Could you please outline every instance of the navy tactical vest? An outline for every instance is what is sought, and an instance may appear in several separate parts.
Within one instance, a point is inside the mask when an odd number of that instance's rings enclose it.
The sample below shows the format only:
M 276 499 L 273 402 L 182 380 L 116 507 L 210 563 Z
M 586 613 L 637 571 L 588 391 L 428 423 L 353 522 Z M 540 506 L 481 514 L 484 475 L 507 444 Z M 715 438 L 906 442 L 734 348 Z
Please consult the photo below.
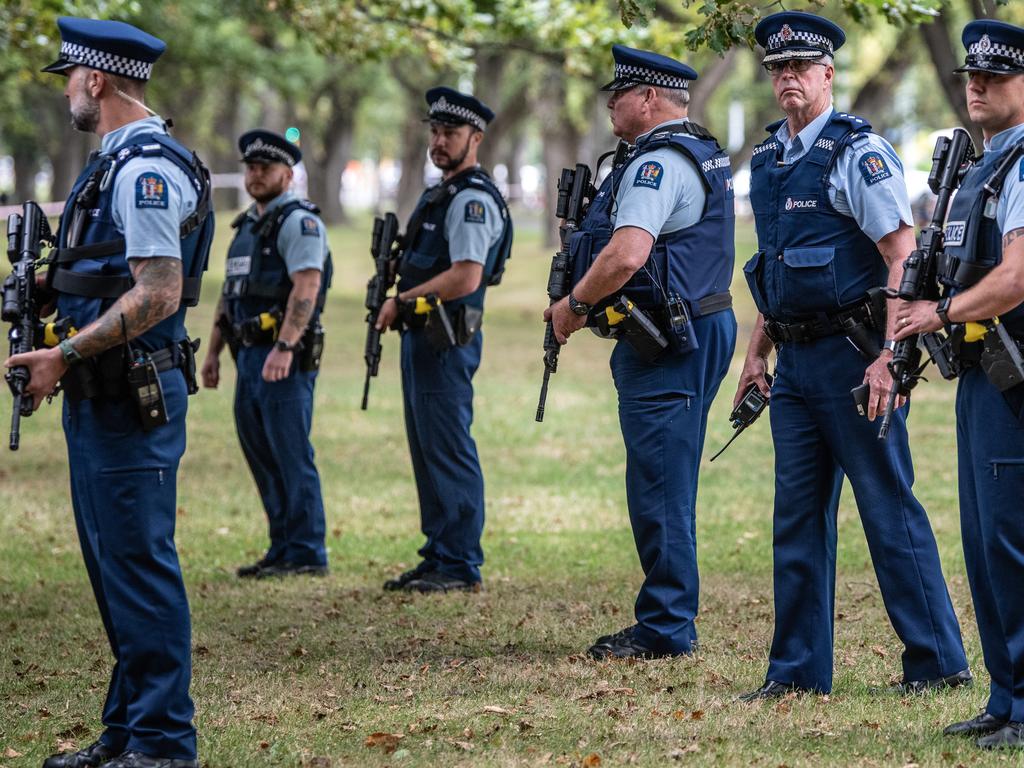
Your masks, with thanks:
M 179 310 L 131 342 L 145 351 L 157 351 L 186 338 L 184 319 L 186 308 L 198 302 L 201 276 L 206 268 L 214 227 L 210 197 L 209 173 L 198 158 L 167 134 L 156 132 L 137 136 L 108 154 L 95 154 L 74 184 L 60 221 L 57 253 L 49 278 L 51 285 L 58 293 L 58 317 L 70 317 L 73 326 L 80 329 L 94 321 L 134 285 L 126 256 L 126 242 L 113 223 L 113 193 L 115 176 L 134 157 L 162 157 L 172 162 L 184 172 L 197 194 L 196 210 L 180 225 L 183 283 L 182 298 Z
M 1002 161 L 1015 148 L 1012 144 L 1001 151 L 987 151 L 969 167 L 951 204 L 946 218 L 943 259 L 940 264 L 940 279 L 950 287 L 953 294 L 976 283 L 991 269 L 1002 261 L 1002 234 L 997 226 L 996 209 L 998 198 L 985 193 L 984 187 L 995 180 L 994 176 Z M 1017 338 L 1024 338 L 1024 302 L 1000 317 L 1009 332 Z M 1002 169 L 1003 177 L 1007 172 L 1018 173 L 1018 163 Z M 999 178 L 998 185 L 1001 189 L 1003 179 Z
M 487 173 L 482 168 L 471 168 L 441 182 L 423 193 L 409 221 L 405 236 L 405 246 L 399 266 L 399 292 L 418 286 L 452 267 L 447 239 L 444 230 L 448 208 L 456 195 L 467 188 L 479 189 L 488 193 L 497 205 L 503 220 L 503 234 L 488 251 L 480 286 L 471 294 L 445 303 L 451 309 L 463 304 L 482 309 L 486 288 L 499 282 L 511 250 L 513 235 L 513 226 L 505 200 Z
M 244 210 L 231 224 L 237 231 L 227 254 L 226 278 L 221 291 L 230 320 L 237 323 L 275 309 L 284 311 L 293 286 L 286 263 L 278 248 L 278 234 L 286 219 L 298 209 L 319 215 L 319 208 L 309 201 L 293 199 L 275 207 L 256 218 L 249 215 L 253 209 Z M 310 321 L 312 327 L 323 308 L 333 275 L 333 262 L 329 251 L 323 267 L 315 312 Z
M 773 135 L 755 148 L 751 164 L 751 184 L 750 199 L 755 218 L 759 249 L 743 270 L 758 310 L 768 318 L 785 322 L 806 319 L 823 312 L 831 313 L 861 301 L 869 289 L 887 284 L 888 269 L 874 242 L 861 230 L 854 218 L 837 212 L 829 199 L 829 176 L 843 148 L 865 140 L 871 125 L 855 116 L 834 112 L 810 150 L 792 165 L 779 165 L 784 147 L 774 136 L 783 120 L 766 128 Z
M 664 309 L 669 293 L 675 293 L 693 305 L 701 298 L 729 290 L 734 266 L 734 192 L 729 159 L 713 137 L 695 123 L 683 122 L 661 128 L 640 140 L 632 153 L 608 174 L 594 198 L 578 230 L 571 236 L 569 245 L 573 271 L 571 285 L 577 284 L 610 240 L 613 232 L 611 217 L 619 184 L 626 169 L 639 156 L 669 146 L 691 160 L 700 174 L 706 194 L 705 205 L 700 220 L 691 226 L 657 236 L 647 261 L 616 294 L 598 302 L 587 323 L 593 326 L 593 317 L 623 293 L 644 310 Z

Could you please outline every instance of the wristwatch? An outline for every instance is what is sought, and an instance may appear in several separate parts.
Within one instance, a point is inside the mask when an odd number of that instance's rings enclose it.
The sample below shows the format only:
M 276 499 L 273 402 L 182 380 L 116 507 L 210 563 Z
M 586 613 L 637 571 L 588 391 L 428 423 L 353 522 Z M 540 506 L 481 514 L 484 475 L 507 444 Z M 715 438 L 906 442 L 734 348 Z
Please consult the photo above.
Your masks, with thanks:
M 84 359 L 78 351 L 74 347 L 70 339 L 63 339 L 58 346 L 65 362 L 69 368 L 82 362 Z
M 948 329 L 951 325 L 951 321 L 948 317 L 948 312 L 952 298 L 951 296 L 947 296 L 939 301 L 936 309 L 936 313 L 942 322 L 944 327 Z
M 274 345 L 276 350 L 284 352 L 294 352 L 299 348 L 300 344 L 297 340 L 294 344 L 290 344 L 282 339 L 278 339 Z
M 885 339 L 883 342 L 882 349 L 883 351 L 887 350 L 894 353 L 895 349 L 896 343 L 893 339 Z
M 579 301 L 571 292 L 568 297 L 568 304 L 571 311 L 578 316 L 585 316 L 593 309 L 592 305 Z

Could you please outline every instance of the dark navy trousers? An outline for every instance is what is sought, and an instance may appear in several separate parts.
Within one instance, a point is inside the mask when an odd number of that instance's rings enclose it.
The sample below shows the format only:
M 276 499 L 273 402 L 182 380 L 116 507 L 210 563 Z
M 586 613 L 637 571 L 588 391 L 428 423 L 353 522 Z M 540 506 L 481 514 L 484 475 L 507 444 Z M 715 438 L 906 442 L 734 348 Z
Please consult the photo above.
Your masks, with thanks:
M 473 415 L 473 394 L 472 379 L 480 363 L 483 339 L 481 331 L 466 345 L 438 353 L 432 349 L 421 329 L 409 329 L 402 333 L 401 362 L 405 423 L 420 507 L 421 529 L 427 540 L 418 553 L 427 567 L 434 568 L 448 576 L 470 582 L 479 582 L 483 555 L 480 541 L 484 524 L 484 483 L 476 446 L 471 434 Z
M 960 377 L 956 403 L 961 523 L 965 560 L 986 667 L 991 675 L 990 697 L 986 708 L 988 713 L 1001 720 L 1024 722 L 1024 518 L 1024 433 L 1019 414 L 1011 410 L 1002 394 L 991 385 L 980 367 L 974 367 Z
M 617 342 L 611 357 L 611 368 L 618 395 L 619 420 L 626 450 L 626 490 L 631 527 L 645 578 L 635 604 L 636 628 L 634 635 L 643 646 L 660 652 L 691 653 L 697 637 L 694 621 L 698 612 L 699 577 L 697 563 L 695 519 L 698 475 L 710 406 L 728 369 L 736 341 L 736 320 L 730 310 L 695 320 L 695 333 L 701 347 L 694 352 L 670 355 L 652 363 L 644 362 L 625 341 Z
M 325 565 L 327 561 L 325 541 L 325 519 L 320 480 L 315 464 L 314 450 L 309 438 L 312 424 L 313 394 L 317 371 L 300 372 L 295 365 L 287 378 L 277 382 L 265 382 L 261 374 L 265 360 L 272 346 L 263 345 L 239 349 L 236 361 L 237 371 L 234 413 L 240 444 L 257 486 L 268 520 L 270 546 L 265 556 L 268 563 L 285 562 L 303 565 Z
M 902 658 L 905 680 L 920 680 L 950 675 L 967 668 L 960 632 L 942 573 L 937 548 L 927 515 L 911 491 L 914 477 L 906 424 L 908 405 L 895 413 L 887 441 L 878 440 L 879 420 L 871 422 L 857 414 L 849 390 L 862 384 L 866 363 L 844 336 L 834 336 L 803 344 L 783 344 L 778 351 L 778 365 L 769 408 L 775 450 L 774 561 L 775 628 L 767 679 L 824 692 L 832 689 L 837 511 L 844 473 L 850 479 L 886 611 L 905 649 Z
M 174 541 L 176 514 L 176 474 L 185 446 L 186 385 L 180 370 L 160 373 L 170 422 L 147 433 L 142 431 L 135 404 L 127 398 L 111 401 L 64 402 L 63 421 L 68 449 L 73 510 L 86 568 L 115 661 L 102 717 L 105 730 L 100 739 L 115 751 L 134 750 L 153 756 L 186 759 L 196 758 L 196 734 L 191 722 L 195 710 L 188 691 L 191 677 L 191 637 L 189 608 Z

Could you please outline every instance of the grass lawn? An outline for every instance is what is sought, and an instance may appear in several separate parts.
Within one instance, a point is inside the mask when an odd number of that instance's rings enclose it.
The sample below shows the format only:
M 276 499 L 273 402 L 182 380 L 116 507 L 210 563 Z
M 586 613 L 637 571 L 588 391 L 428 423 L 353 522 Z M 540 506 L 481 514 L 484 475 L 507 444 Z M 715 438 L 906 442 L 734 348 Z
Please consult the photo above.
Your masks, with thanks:
M 387 336 L 380 377 L 373 382 L 368 413 L 358 410 L 363 378 L 363 287 L 371 269 L 368 219 L 330 233 L 338 271 L 326 315 L 327 347 L 317 392 L 314 437 L 327 509 L 331 572 L 327 579 L 255 583 L 238 581 L 233 568 L 260 556 L 266 544 L 264 515 L 235 437 L 231 411 L 233 367 L 219 389 L 190 399 L 189 445 L 179 476 L 178 544 L 193 613 L 194 681 L 201 758 L 206 766 L 427 766 L 616 765 L 899 766 L 1020 765 L 1020 755 L 983 755 L 968 742 L 942 738 L 942 725 L 976 714 L 988 691 L 960 549 L 955 483 L 953 388 L 935 375 L 915 393 L 911 424 L 920 496 L 931 516 L 977 684 L 971 689 L 910 699 L 870 690 L 900 676 L 900 646 L 885 615 L 851 493 L 846 490 L 840 512 L 835 689 L 830 697 L 801 697 L 747 707 L 733 699 L 763 681 L 773 619 L 771 575 L 772 449 L 767 422 L 758 423 L 710 468 L 706 460 L 731 434 L 727 417 L 753 313 L 739 269 L 735 284 L 742 345 L 711 417 L 697 513 L 702 578 L 701 649 L 695 657 L 635 664 L 590 662 L 581 653 L 597 635 L 632 624 L 632 604 L 641 576 L 624 506 L 624 457 L 607 359 L 611 345 L 582 333 L 563 351 L 542 426 L 533 420 L 542 367 L 540 315 L 550 254 L 540 246 L 536 226 L 522 225 L 505 283 L 489 296 L 483 364 L 476 378 L 476 435 L 487 484 L 485 592 L 441 597 L 397 596 L 380 591 L 383 579 L 412 564 L 422 537 L 401 415 L 396 337 Z M 72 517 L 57 404 L 23 421 L 22 450 L 0 457 L 0 766 L 34 766 L 58 748 L 88 744 L 96 734 L 111 658 L 83 566 Z M 193 335 L 207 336 L 231 218 L 223 215 L 202 305 L 189 316 Z M 738 268 L 752 250 L 752 231 L 744 224 L 738 237 Z

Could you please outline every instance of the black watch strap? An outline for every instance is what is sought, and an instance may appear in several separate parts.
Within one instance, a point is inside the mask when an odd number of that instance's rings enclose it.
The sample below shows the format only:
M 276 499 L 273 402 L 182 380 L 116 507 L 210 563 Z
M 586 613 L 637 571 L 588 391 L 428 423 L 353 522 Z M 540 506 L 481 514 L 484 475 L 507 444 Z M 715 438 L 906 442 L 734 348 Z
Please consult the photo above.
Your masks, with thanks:
M 593 308 L 590 304 L 580 301 L 570 292 L 568 299 L 568 304 L 571 311 L 578 316 L 583 316 L 588 314 Z
M 291 344 L 279 338 L 275 343 L 275 348 L 280 351 L 285 352 L 294 352 L 299 348 L 300 342 Z
M 946 296 L 937 303 L 936 312 L 942 322 L 944 327 L 948 329 L 951 325 L 951 322 L 948 317 L 948 312 L 952 298 L 951 296 Z

